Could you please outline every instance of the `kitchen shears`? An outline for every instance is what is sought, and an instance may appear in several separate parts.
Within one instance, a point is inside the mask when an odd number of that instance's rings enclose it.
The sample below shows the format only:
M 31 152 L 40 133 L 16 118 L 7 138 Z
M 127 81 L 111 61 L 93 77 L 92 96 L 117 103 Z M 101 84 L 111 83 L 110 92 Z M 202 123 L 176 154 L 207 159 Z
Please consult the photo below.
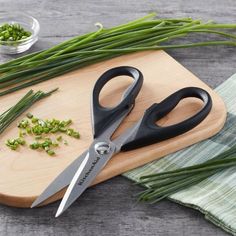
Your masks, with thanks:
M 192 129 L 204 120 L 209 113 L 212 107 L 212 101 L 208 92 L 200 88 L 194 87 L 187 87 L 179 90 L 169 96 L 159 103 L 155 103 L 148 108 L 144 113 L 141 119 L 119 136 L 111 141 L 111 137 L 127 115 L 130 113 L 135 104 L 135 100 L 143 84 L 143 75 L 139 70 L 133 67 L 125 66 L 121 66 L 109 70 L 102 74 L 95 84 L 92 95 L 91 112 L 93 135 L 94 139 L 92 143 L 86 151 L 76 159 L 60 174 L 54 180 L 33 203 L 31 207 L 35 207 L 64 188 L 68 186 L 63 198 L 57 211 L 56 218 L 65 211 L 89 186 L 94 179 L 112 157 L 122 151 L 128 151 L 178 136 Z M 164 127 L 156 125 L 156 122 L 168 114 L 182 99 L 191 97 L 197 98 L 203 101 L 202 109 L 189 118 L 176 124 Z M 124 75 L 131 77 L 134 81 L 125 91 L 120 102 L 117 106 L 111 108 L 107 108 L 100 105 L 99 100 L 99 95 L 105 84 L 115 77 Z

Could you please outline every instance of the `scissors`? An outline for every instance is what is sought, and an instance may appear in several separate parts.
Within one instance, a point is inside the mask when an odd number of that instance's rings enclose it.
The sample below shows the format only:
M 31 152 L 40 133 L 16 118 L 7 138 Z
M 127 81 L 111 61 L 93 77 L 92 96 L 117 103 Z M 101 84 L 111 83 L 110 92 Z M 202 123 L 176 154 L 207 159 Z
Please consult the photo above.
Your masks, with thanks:
M 192 129 L 204 120 L 210 112 L 212 105 L 212 101 L 208 92 L 200 88 L 194 87 L 187 87 L 179 90 L 169 96 L 159 103 L 155 103 L 148 108 L 144 113 L 141 119 L 119 136 L 111 140 L 111 136 L 120 125 L 124 119 L 131 111 L 135 104 L 135 100 L 143 84 L 143 75 L 137 68 L 126 66 L 121 66 L 109 70 L 102 74 L 95 84 L 92 95 L 91 112 L 93 135 L 94 139 L 92 143 L 86 151 L 76 159 L 60 174 L 53 181 L 33 203 L 31 207 L 37 206 L 64 188 L 68 186 L 55 216 L 56 218 L 63 213 L 89 186 L 94 179 L 112 157 L 122 151 L 127 151 L 156 143 L 182 134 Z M 100 105 L 99 100 L 99 94 L 106 83 L 115 77 L 124 75 L 131 77 L 134 81 L 124 92 L 120 102 L 117 106 L 111 108 L 107 108 Z M 182 99 L 192 97 L 197 98 L 203 101 L 202 109 L 189 118 L 179 123 L 164 127 L 157 125 L 156 122 L 168 114 Z

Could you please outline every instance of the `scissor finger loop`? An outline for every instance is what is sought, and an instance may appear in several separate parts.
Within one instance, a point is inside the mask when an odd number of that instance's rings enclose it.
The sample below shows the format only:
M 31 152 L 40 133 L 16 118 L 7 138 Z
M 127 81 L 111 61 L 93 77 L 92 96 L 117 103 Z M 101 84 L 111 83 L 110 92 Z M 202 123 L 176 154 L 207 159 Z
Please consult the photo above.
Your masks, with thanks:
M 212 106 L 212 101 L 208 92 L 203 89 L 195 87 L 187 87 L 179 90 L 169 96 L 159 103 L 155 103 L 146 110 L 141 118 L 131 127 L 118 137 L 111 141 L 111 137 L 115 131 L 120 125 L 124 119 L 134 107 L 136 98 L 139 93 L 143 83 L 143 75 L 138 69 L 128 66 L 123 66 L 109 69 L 99 78 L 95 84 L 92 95 L 91 114 L 94 140 L 88 149 L 61 173 L 45 190 L 33 204 L 33 207 L 40 204 L 48 198 L 56 193 L 67 185 L 69 185 L 58 209 L 56 216 L 58 216 L 68 208 L 85 190 L 92 182 L 107 163 L 114 155 L 121 151 L 127 151 L 149 145 L 178 136 L 192 129 L 202 122 L 207 116 L 211 110 Z M 119 104 L 111 108 L 107 108 L 100 105 L 99 100 L 99 94 L 107 82 L 120 75 L 125 75 L 133 78 L 133 82 L 125 91 Z M 191 117 L 184 120 L 176 124 L 163 127 L 157 125 L 156 122 L 165 116 L 176 107 L 179 102 L 184 99 L 191 97 L 197 98 L 203 101 L 203 105 L 201 109 Z

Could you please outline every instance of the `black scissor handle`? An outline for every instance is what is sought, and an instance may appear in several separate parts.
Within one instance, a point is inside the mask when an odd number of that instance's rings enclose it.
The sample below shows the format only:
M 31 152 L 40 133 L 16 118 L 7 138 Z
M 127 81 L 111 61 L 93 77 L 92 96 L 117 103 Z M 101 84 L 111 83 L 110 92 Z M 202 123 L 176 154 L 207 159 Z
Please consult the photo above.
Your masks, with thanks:
M 134 104 L 137 96 L 142 86 L 143 82 L 143 76 L 141 72 L 137 69 L 133 67 L 124 66 L 113 68 L 103 73 L 97 81 L 94 87 L 92 95 L 92 119 L 94 138 L 101 134 L 103 130 L 107 128 L 111 123 L 116 121 L 125 110 L 129 110 Z M 114 78 L 118 76 L 122 76 L 123 75 L 129 76 L 134 79 L 134 82 L 127 88 L 123 94 L 121 102 L 116 106 L 111 108 L 107 108 L 100 105 L 99 100 L 99 95 L 102 89 L 107 82 Z
M 134 149 L 169 139 L 184 133 L 192 129 L 200 123 L 206 118 L 210 111 L 212 107 L 212 101 L 210 96 L 208 92 L 200 88 L 194 87 L 186 87 L 175 92 L 158 104 L 154 104 L 146 110 L 138 125 L 136 133 L 122 146 L 121 150 L 126 151 Z M 198 98 L 202 100 L 204 104 L 202 108 L 199 112 L 195 114 L 191 117 L 177 124 L 172 125 L 165 127 L 163 127 L 156 125 L 156 122 L 168 114 L 172 110 L 174 109 L 179 102 L 183 99 L 189 97 L 193 97 Z

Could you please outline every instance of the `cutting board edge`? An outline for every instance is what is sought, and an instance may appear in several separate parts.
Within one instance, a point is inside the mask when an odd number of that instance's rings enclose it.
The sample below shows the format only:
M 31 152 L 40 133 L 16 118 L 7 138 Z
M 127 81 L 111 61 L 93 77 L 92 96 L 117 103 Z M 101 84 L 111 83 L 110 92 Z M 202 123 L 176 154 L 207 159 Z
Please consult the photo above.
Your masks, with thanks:
M 17 196 L 9 194 L 4 194 L 0 193 L 0 203 L 4 204 L 4 205 L 22 208 L 28 208 L 38 195 L 26 196 Z M 219 119 L 217 125 L 219 126 L 215 128 L 216 124 L 215 122 L 214 126 L 214 132 L 212 132 L 204 137 L 204 138 L 198 141 L 203 140 L 208 138 L 214 135 L 221 130 L 224 124 L 226 116 L 226 107 L 221 97 L 213 90 L 212 89 L 212 93 L 217 94 L 217 101 L 219 102 L 223 105 L 221 111 L 224 111 L 219 114 L 222 114 Z M 124 171 L 116 172 L 112 172 L 112 176 L 108 174 L 108 178 L 105 179 L 101 177 L 98 177 L 102 179 L 96 181 L 96 184 L 104 181 L 109 178 L 116 176 L 127 171 L 142 165 L 138 165 L 127 169 L 127 166 L 125 166 Z M 55 195 L 57 196 L 53 198 L 49 201 L 44 204 L 45 205 L 49 203 L 53 202 L 61 198 L 60 197 L 59 195 Z M 168 55 L 169 58 L 174 62 L 179 65 L 183 67 L 179 62 L 175 61 L 175 59 L 163 51 L 162 53 Z M 188 71 L 185 67 L 186 72 L 193 74 L 193 73 Z M 151 161 L 155 159 L 149 159 L 146 163 Z M 206 84 L 205 83 L 201 81 L 204 86 L 206 86 Z M 194 77 L 198 78 L 194 75 Z M 194 141 L 192 144 L 195 143 Z M 191 145 L 190 143 L 188 146 Z M 183 146 L 181 149 L 184 148 Z M 174 152 L 173 150 L 171 153 Z M 144 165 L 145 163 L 141 164 Z
M 109 169 L 111 170 L 108 172 L 104 173 L 96 179 L 92 185 L 93 186 L 95 185 L 103 182 L 119 175 L 131 170 L 142 166 L 152 161 L 157 160 L 168 154 L 170 154 L 192 145 L 196 143 L 197 142 L 205 140 L 213 136 L 219 132 L 224 126 L 227 116 L 227 110 L 224 102 L 220 96 L 218 94 L 218 98 L 220 99 L 224 106 L 224 110 L 221 114 L 222 116 L 217 120 L 218 124 L 213 126 L 215 127 L 215 128 L 212 133 L 210 133 L 206 130 L 205 132 L 210 135 L 207 135 L 203 138 L 205 139 L 199 138 L 199 140 L 192 140 L 189 144 L 184 147 L 180 149 L 177 148 L 170 151 L 168 149 L 168 153 L 163 153 L 163 155 L 161 155 L 155 158 L 151 158 L 141 165 L 134 163 L 134 165 L 129 167 L 125 164 L 123 164 L 122 169 L 123 167 L 123 171 L 118 171 L 117 172 L 118 168 L 115 173 L 114 174 L 114 170 Z M 17 196 L 5 195 L 1 193 L 0 194 L 0 203 L 8 206 L 22 208 L 30 208 L 30 207 L 33 202 L 38 196 L 20 196 L 22 197 Z M 44 206 L 59 200 L 64 193 L 65 192 L 63 189 L 62 191 L 40 206 Z

